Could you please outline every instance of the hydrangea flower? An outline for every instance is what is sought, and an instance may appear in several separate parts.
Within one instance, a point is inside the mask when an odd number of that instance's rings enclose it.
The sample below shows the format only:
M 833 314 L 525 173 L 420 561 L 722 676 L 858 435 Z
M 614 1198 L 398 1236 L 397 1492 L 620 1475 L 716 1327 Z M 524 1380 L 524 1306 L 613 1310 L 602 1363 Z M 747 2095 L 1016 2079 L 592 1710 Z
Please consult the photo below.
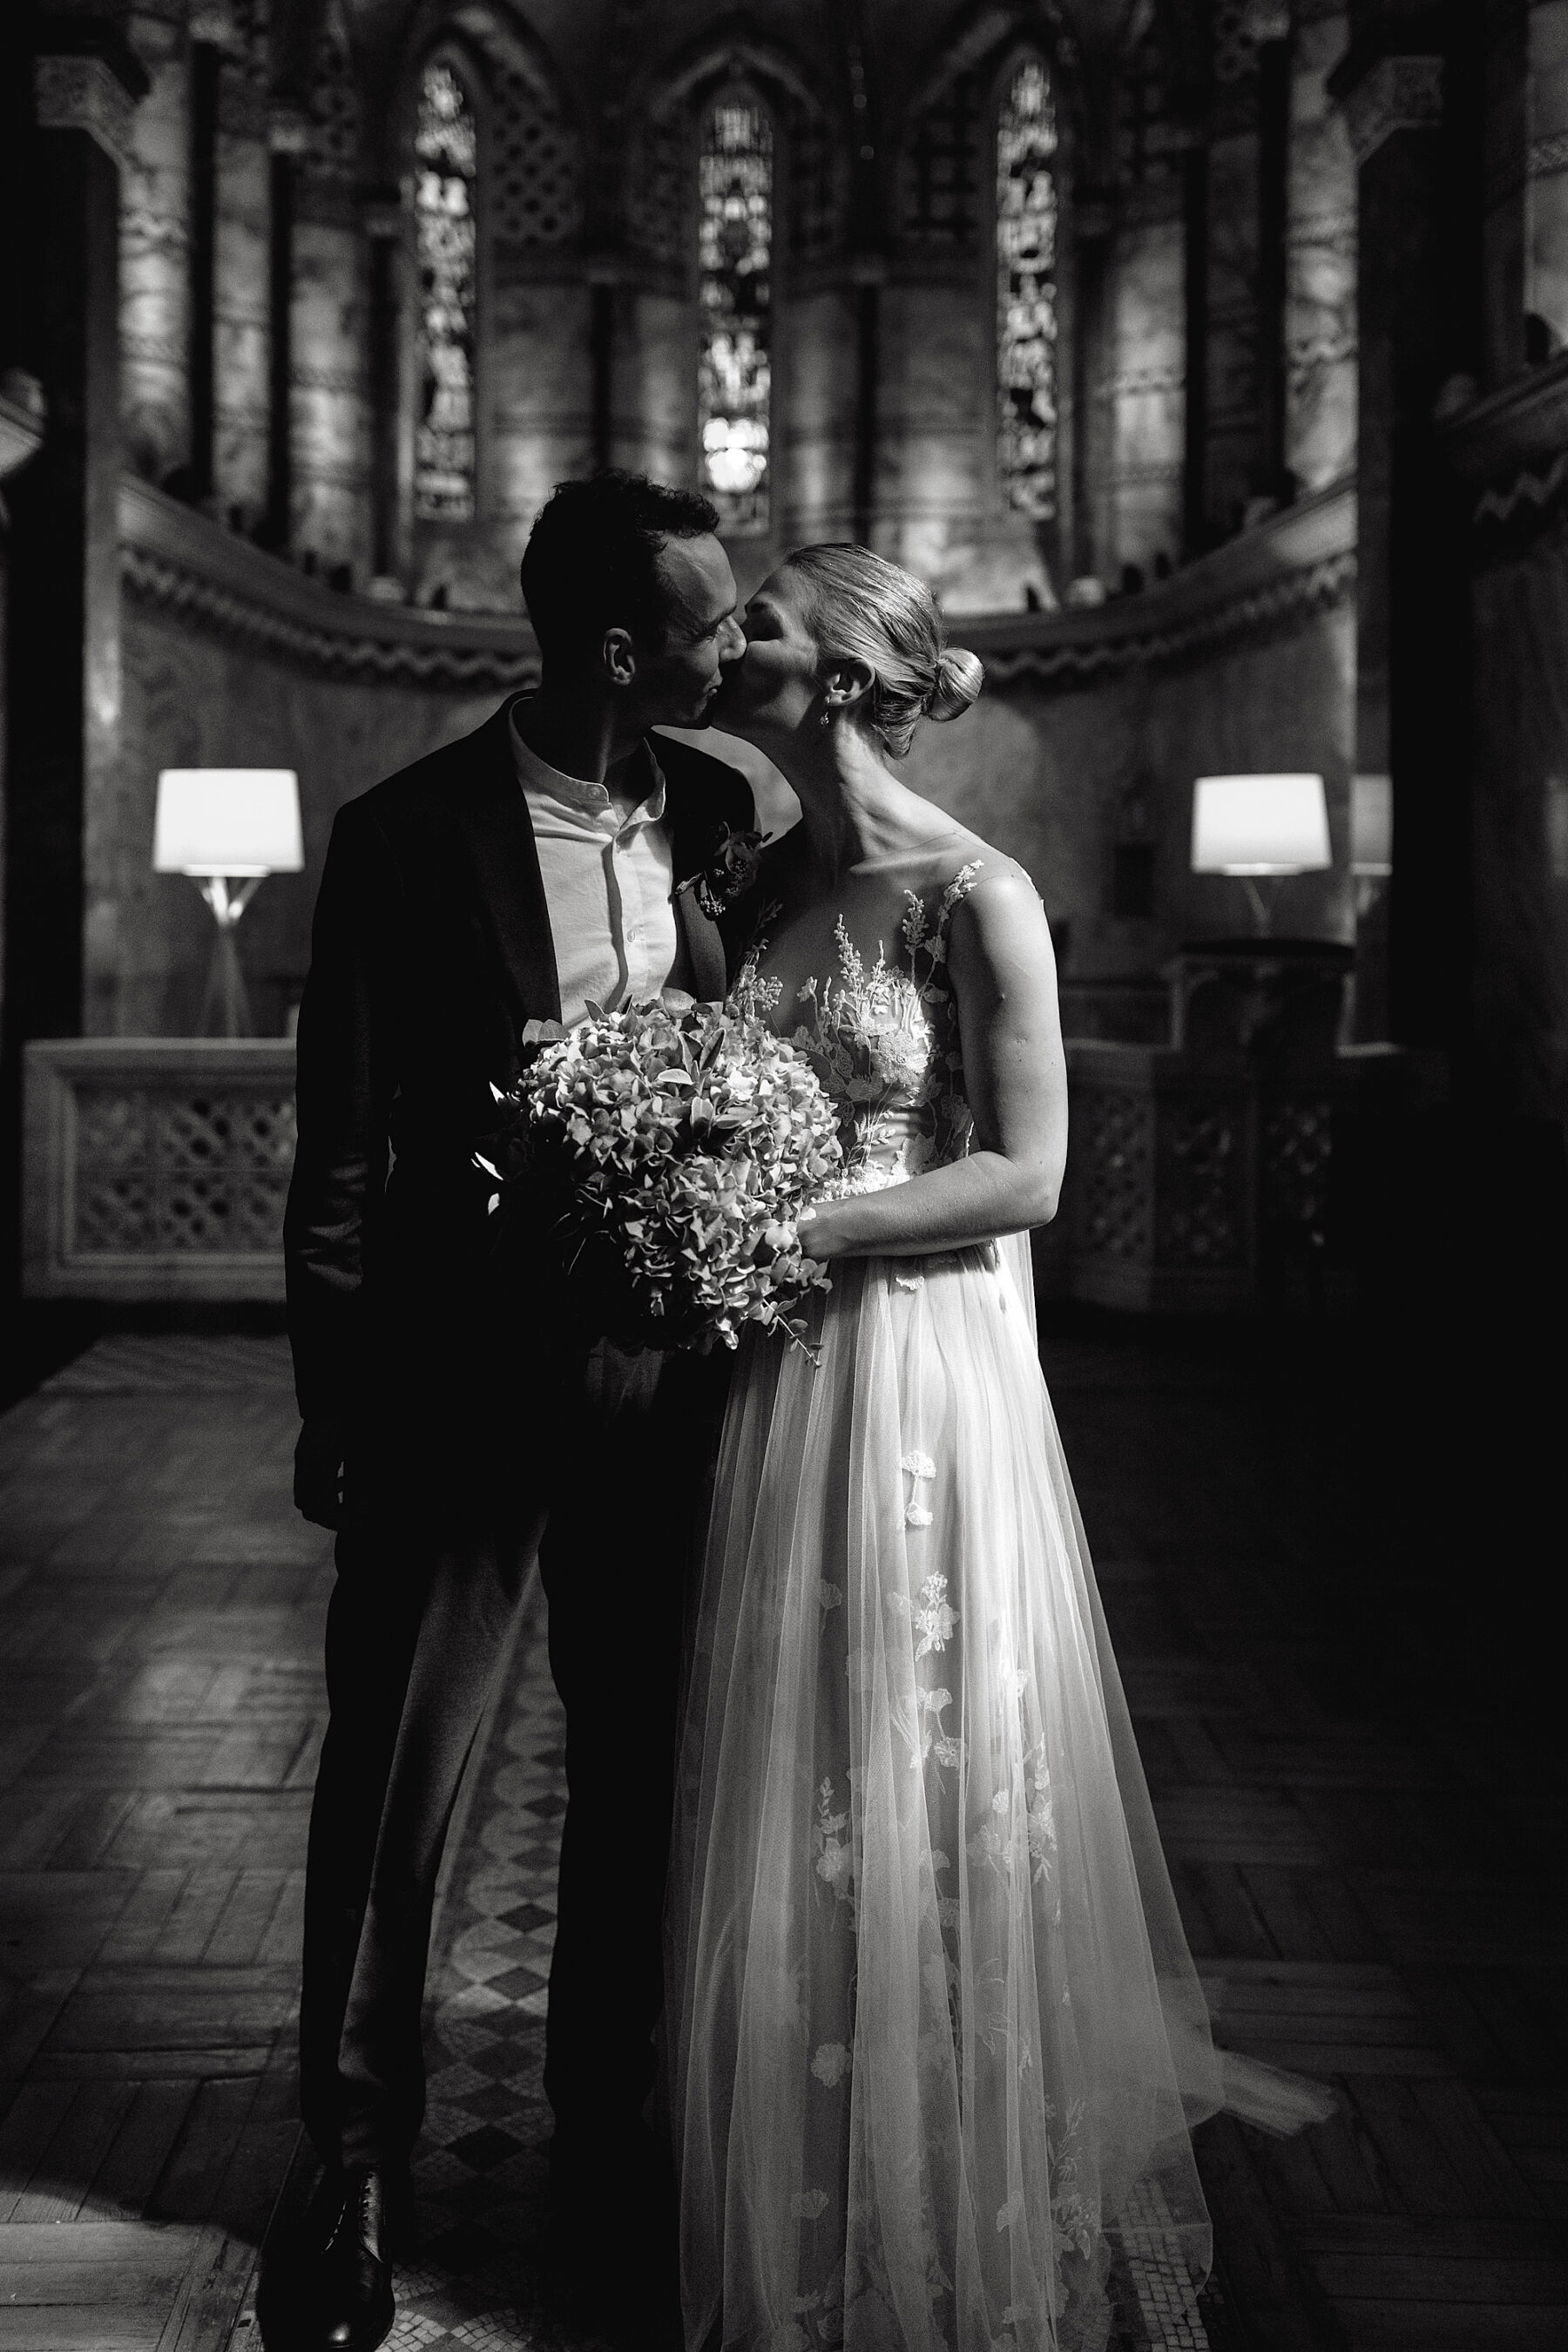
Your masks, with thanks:
M 733 1349 L 748 1322 L 802 1339 L 808 1293 L 831 1286 L 825 1267 L 806 1255 L 796 1227 L 801 1211 L 828 1192 L 844 1165 L 836 1109 L 804 1054 L 768 1026 L 763 986 L 741 987 L 721 1005 L 637 999 L 611 1013 L 594 1004 L 572 1028 L 530 1024 L 523 1072 L 510 1092 L 496 1090 L 497 1129 L 479 1163 L 497 1182 L 496 1205 L 550 1230 L 582 1295 L 593 1294 L 602 1328 L 642 1345 L 692 1347 L 716 1337 Z

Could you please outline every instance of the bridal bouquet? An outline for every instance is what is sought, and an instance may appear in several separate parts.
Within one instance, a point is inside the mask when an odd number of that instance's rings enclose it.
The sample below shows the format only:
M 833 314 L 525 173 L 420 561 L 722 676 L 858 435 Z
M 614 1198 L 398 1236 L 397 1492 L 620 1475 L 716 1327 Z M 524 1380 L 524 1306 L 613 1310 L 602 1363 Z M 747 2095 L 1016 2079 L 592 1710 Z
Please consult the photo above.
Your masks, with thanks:
M 770 1030 L 750 995 L 719 1005 L 639 999 L 611 1013 L 594 1006 L 571 1028 L 531 1023 L 524 1034 L 525 1066 L 514 1088 L 496 1095 L 499 1125 L 479 1163 L 498 1183 L 490 1210 L 553 1237 L 578 1302 L 604 1331 L 640 1345 L 694 1347 L 715 1336 L 733 1349 L 747 1322 L 801 1339 L 807 1293 L 830 1287 L 826 1269 L 805 1255 L 795 1227 L 800 1210 L 823 1192 L 843 1164 L 834 1107 L 803 1054 Z

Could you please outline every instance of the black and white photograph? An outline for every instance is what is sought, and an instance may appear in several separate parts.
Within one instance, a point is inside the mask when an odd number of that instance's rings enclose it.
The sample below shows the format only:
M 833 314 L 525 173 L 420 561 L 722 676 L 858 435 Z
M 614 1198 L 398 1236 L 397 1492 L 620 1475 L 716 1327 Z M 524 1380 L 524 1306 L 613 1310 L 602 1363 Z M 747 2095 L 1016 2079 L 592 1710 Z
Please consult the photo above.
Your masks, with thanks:
M 1548 2352 L 1568 2342 L 1568 1682 L 1557 1610 L 1568 1529 L 1568 0 L 11 0 L 0 20 L 0 2352 Z

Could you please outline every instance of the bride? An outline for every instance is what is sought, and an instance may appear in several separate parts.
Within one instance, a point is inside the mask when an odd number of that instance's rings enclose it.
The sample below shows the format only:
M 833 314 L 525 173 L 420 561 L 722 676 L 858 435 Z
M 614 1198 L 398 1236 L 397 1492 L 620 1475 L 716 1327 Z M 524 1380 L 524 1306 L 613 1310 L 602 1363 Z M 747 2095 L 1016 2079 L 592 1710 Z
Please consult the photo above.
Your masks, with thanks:
M 742 1348 L 727 1412 L 685 1709 L 668 1926 L 685 2341 L 766 2352 L 1030 2352 L 1104 2346 L 1117 2242 L 1155 2252 L 1182 2308 L 1207 2270 L 1210 2235 L 1188 2132 L 1227 2098 L 1173 1895 L 1037 1352 L 1027 1230 L 1054 1215 L 1068 1144 L 1065 1066 L 1047 919 L 1024 870 L 896 779 L 920 719 L 957 718 L 980 690 L 980 662 L 943 646 L 937 608 L 921 583 L 861 547 L 808 548 L 785 562 L 747 607 L 747 650 L 710 716 L 768 753 L 797 793 L 804 821 L 763 857 L 757 929 L 743 973 L 776 1026 L 803 1044 L 840 1106 L 850 1175 L 809 1226 L 809 1246 L 834 1274 L 804 1351 L 759 1339 Z

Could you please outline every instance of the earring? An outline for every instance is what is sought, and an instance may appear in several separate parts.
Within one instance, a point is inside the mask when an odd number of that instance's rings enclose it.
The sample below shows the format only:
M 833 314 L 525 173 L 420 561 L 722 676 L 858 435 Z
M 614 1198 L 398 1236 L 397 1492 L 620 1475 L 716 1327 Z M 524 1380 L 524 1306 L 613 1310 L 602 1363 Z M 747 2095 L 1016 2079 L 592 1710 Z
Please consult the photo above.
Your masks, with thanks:
M 833 722 L 833 713 L 831 709 L 825 709 L 821 715 L 820 721 L 821 726 L 826 729 L 830 728 Z

